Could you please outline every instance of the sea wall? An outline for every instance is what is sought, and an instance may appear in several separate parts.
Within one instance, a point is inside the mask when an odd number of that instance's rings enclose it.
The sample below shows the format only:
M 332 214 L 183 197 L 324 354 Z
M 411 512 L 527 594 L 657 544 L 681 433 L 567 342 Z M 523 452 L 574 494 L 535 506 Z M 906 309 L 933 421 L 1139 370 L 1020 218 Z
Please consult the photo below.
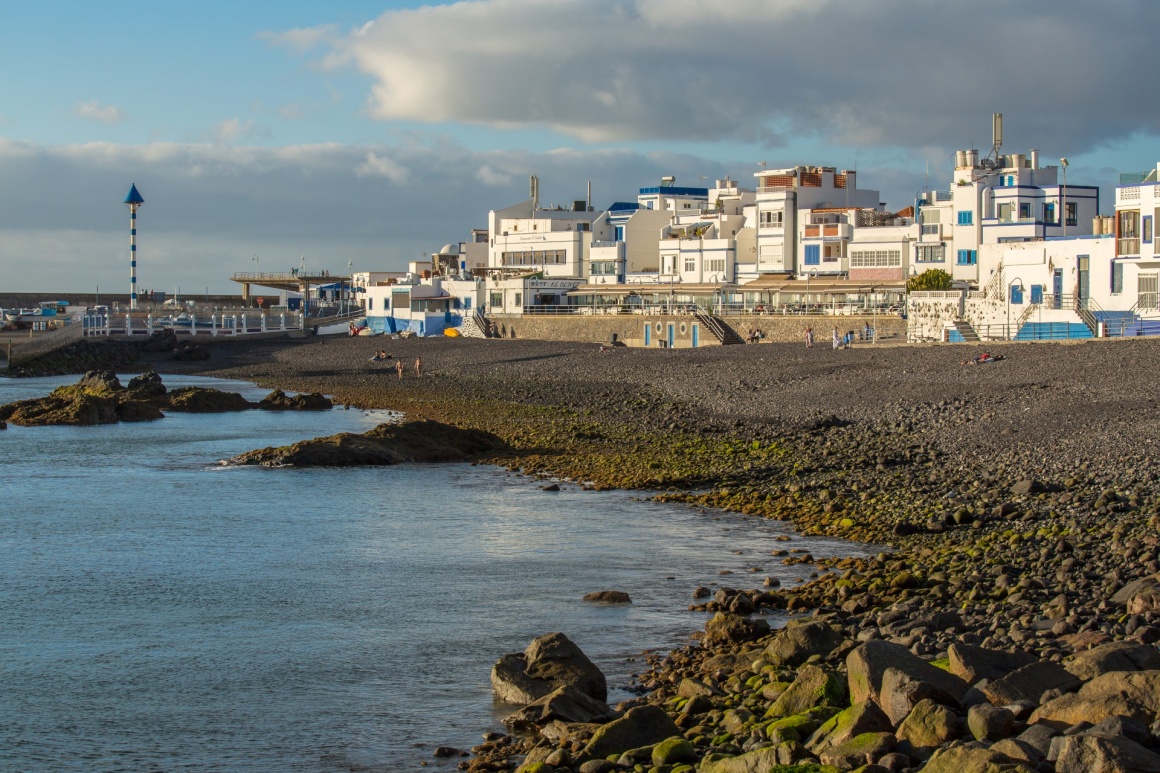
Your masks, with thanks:
M 615 333 L 616 340 L 631 346 L 645 346 L 644 325 L 652 326 L 648 345 L 659 346 L 659 341 L 667 339 L 669 323 L 674 324 L 674 348 L 688 348 L 692 346 L 694 315 L 592 315 L 545 316 L 491 315 L 487 318 L 497 324 L 502 337 L 539 340 L 578 341 L 597 343 L 609 343 Z M 806 325 L 813 328 L 816 340 L 828 339 L 835 327 L 843 334 L 851 330 L 859 334 L 867 323 L 878 332 L 879 339 L 905 341 L 907 322 L 897 315 L 877 316 L 771 316 L 758 315 L 719 318 L 744 340 L 752 329 L 760 332 L 765 342 L 802 342 Z M 699 346 L 720 345 L 712 333 L 700 326 L 697 342 Z

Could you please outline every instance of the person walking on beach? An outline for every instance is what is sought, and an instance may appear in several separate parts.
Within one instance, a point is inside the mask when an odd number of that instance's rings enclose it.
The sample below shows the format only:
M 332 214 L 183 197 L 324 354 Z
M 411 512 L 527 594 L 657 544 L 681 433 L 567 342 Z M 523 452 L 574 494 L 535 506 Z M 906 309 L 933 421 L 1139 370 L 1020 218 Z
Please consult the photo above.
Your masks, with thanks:
M 403 380 L 404 369 L 404 365 L 401 359 L 396 361 L 396 369 L 398 376 L 399 380 Z
M 812 348 L 813 346 L 814 337 L 812 327 L 807 326 L 805 333 L 806 348 Z
M 841 341 L 838 330 L 835 326 L 832 332 L 832 346 L 833 350 L 837 350 L 839 348 Z
M 421 377 L 422 373 L 421 372 L 421 358 L 417 357 L 416 358 L 414 365 L 416 377 Z

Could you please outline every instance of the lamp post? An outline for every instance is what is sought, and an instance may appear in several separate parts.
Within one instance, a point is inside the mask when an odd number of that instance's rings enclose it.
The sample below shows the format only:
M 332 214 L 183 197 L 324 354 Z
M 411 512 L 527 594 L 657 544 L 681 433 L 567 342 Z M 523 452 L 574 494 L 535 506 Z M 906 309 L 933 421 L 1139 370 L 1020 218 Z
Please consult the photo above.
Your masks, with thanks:
M 136 251 L 136 212 L 145 201 L 136 188 L 135 184 L 131 184 L 131 188 L 123 203 L 129 207 L 131 214 L 130 249 L 131 267 L 131 279 L 130 310 L 135 311 L 138 307 L 136 266 L 137 268 Z
M 1068 159 L 1065 157 L 1060 159 L 1060 162 L 1063 176 L 1063 180 L 1061 194 L 1061 212 L 1060 214 L 1062 226 L 1062 236 L 1066 238 L 1067 230 L 1067 214 L 1066 191 L 1066 171 L 1069 165 Z
M 1008 340 L 1013 340 L 1014 337 L 1011 332 L 1010 313 L 1012 289 L 1017 283 L 1022 294 L 1023 290 L 1022 280 L 1017 277 L 1008 284 L 1007 303 L 1007 336 Z

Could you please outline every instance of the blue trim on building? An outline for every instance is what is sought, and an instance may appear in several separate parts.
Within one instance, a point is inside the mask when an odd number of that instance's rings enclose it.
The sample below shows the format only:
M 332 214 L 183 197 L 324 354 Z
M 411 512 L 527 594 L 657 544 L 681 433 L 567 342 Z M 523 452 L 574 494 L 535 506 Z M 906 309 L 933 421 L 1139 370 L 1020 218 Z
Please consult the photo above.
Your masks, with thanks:
M 671 186 L 658 186 L 639 189 L 639 195 L 644 195 L 665 194 L 679 196 L 708 197 L 708 188 L 681 187 Z

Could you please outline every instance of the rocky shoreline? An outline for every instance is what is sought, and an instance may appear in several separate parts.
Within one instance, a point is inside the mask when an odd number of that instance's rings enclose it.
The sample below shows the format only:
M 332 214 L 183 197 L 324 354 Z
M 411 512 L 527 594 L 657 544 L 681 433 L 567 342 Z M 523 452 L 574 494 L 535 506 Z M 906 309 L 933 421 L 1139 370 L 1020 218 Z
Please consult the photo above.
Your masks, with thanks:
M 366 362 L 379 340 L 333 339 L 223 347 L 184 370 L 333 395 L 337 401 L 493 433 L 511 450 L 490 458 L 513 469 L 590 486 L 650 490 L 667 499 L 792 521 L 801 532 L 890 545 L 875 558 L 817 562 L 815 580 L 799 588 L 722 588 L 689 602 L 716 613 L 698 645 L 654 657 L 639 678 L 641 697 L 616 707 L 605 724 L 551 719 L 532 735 L 492 734 L 461 767 L 474 770 L 584 771 L 624 770 L 809 773 L 821 771 L 1159 771 L 1160 507 L 1152 374 L 1160 362 L 1160 341 L 1122 341 L 1069 345 L 1010 345 L 1003 362 L 972 368 L 958 365 L 968 352 L 959 346 L 827 351 L 773 344 L 664 352 L 528 341 L 391 341 L 395 358 L 423 357 L 424 377 L 401 379 Z M 752 611 L 764 607 L 796 620 L 772 633 Z M 621 739 L 584 756 L 596 735 Z M 660 711 L 678 732 L 656 737 Z M 637 720 L 653 728 L 643 736 L 628 732 Z

